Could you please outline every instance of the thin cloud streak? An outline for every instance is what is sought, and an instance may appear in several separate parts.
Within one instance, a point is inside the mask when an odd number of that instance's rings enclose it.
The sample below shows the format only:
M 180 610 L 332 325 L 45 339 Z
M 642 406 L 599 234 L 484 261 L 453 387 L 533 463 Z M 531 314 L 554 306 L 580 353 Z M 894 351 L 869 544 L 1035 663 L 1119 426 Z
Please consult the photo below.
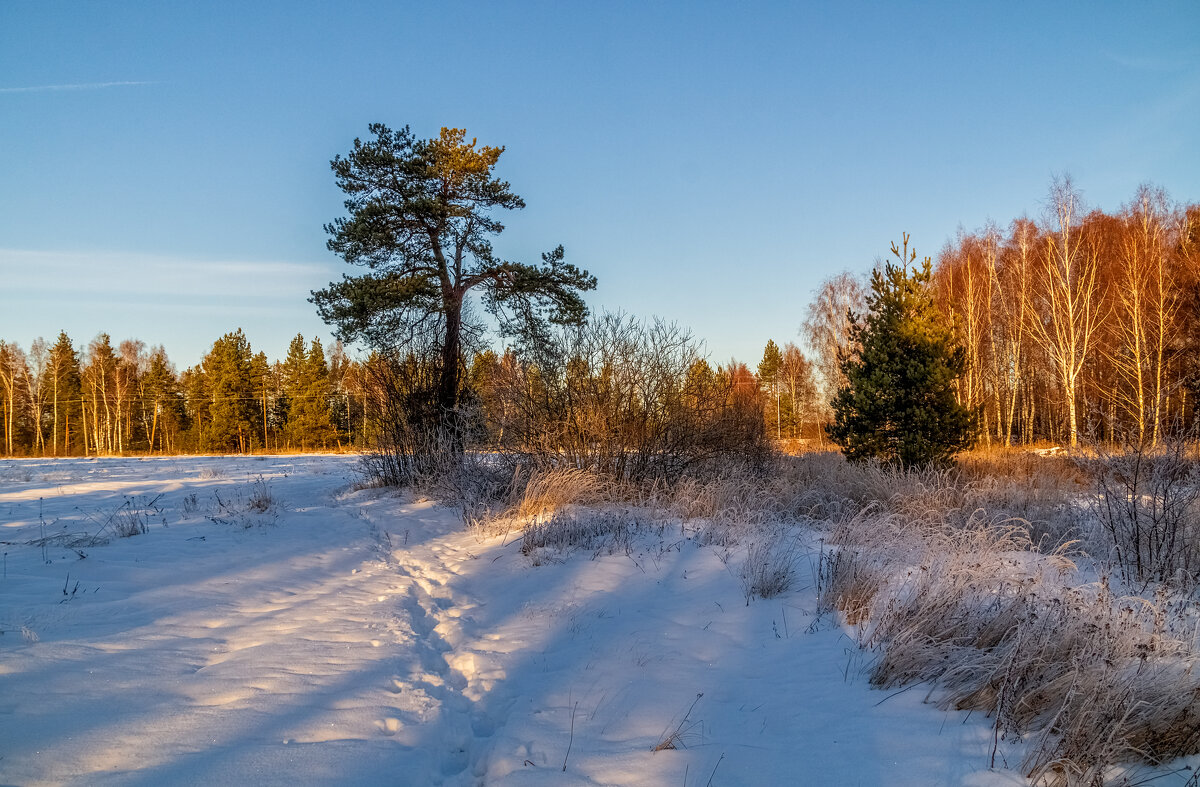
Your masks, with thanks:
M 64 252 L 0 248 L 0 272 L 10 292 L 39 293 L 53 288 L 62 293 L 169 295 L 274 297 L 283 294 L 297 294 L 307 298 L 310 289 L 323 286 L 329 281 L 331 265 L 313 262 L 212 260 L 167 256 L 105 252 Z
M 116 87 L 133 86 L 142 86 L 160 84 L 156 81 L 115 81 L 113 82 L 87 83 L 14 87 L 0 88 L 0 94 L 27 93 L 65 91 L 93 90 Z

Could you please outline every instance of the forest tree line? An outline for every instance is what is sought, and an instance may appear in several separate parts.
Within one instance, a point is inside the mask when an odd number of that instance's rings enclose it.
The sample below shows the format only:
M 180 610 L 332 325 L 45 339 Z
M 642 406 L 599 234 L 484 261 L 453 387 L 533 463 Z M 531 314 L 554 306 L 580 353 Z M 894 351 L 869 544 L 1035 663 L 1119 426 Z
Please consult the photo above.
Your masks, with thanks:
M 62 332 L 53 345 L 37 338 L 26 352 L 19 345 L 0 340 L 0 454 L 11 456 L 57 456 L 141 453 L 231 453 L 357 449 L 373 445 L 386 407 L 421 407 L 411 393 L 427 389 L 415 376 L 430 373 L 424 359 L 410 352 L 373 353 L 360 360 L 349 358 L 340 342 L 326 350 L 318 339 L 293 338 L 286 359 L 272 362 L 238 330 L 217 339 L 198 365 L 177 373 L 164 348 L 130 338 L 115 346 L 104 332 L 80 349 Z M 576 452 L 596 451 L 598 432 L 622 444 L 652 442 L 665 434 L 667 412 L 678 413 L 686 400 L 690 432 L 727 429 L 733 419 L 758 421 L 758 434 L 797 436 L 801 427 L 793 413 L 813 411 L 811 369 L 794 343 L 780 350 L 770 341 L 758 374 L 739 361 L 711 367 L 689 334 L 673 326 L 606 314 L 579 331 L 570 332 L 569 348 L 556 342 L 543 347 L 537 359 L 475 345 L 461 375 L 462 408 L 473 447 L 507 450 L 534 448 L 549 440 Z M 609 445 L 611 461 L 619 462 L 625 446 Z M 778 392 L 782 412 L 770 405 L 772 392 Z M 804 403 L 796 407 L 798 390 Z
M 1200 385 L 1200 205 L 1174 205 L 1162 189 L 1145 184 L 1118 211 L 1085 210 L 1080 194 L 1068 177 L 1053 181 L 1044 217 L 1039 221 L 1020 216 L 1005 227 L 992 223 L 974 232 L 961 232 L 936 255 L 932 284 L 934 301 L 955 330 L 968 358 L 968 370 L 958 384 L 959 401 L 978 412 L 981 443 L 1007 445 L 1049 441 L 1075 446 L 1081 438 L 1156 443 L 1167 429 L 1194 424 Z M 825 281 L 809 306 L 803 329 L 823 386 L 820 402 L 828 402 L 843 383 L 838 355 L 849 350 L 850 313 L 863 311 L 867 279 L 845 272 Z
M 957 386 L 960 402 L 978 412 L 981 442 L 1002 445 L 1050 441 L 1074 444 L 1083 434 L 1100 439 L 1129 438 L 1152 443 L 1174 425 L 1194 423 L 1200 387 L 1200 205 L 1174 205 L 1162 190 L 1144 185 L 1117 212 L 1085 211 L 1078 190 L 1065 178 L 1053 183 L 1044 216 L 960 233 L 937 254 L 931 284 L 934 300 L 968 353 L 968 370 Z M 284 360 L 271 362 L 239 330 L 220 337 L 196 366 L 177 372 L 163 349 L 132 338 L 117 345 L 104 333 L 78 348 L 64 332 L 51 344 L 39 338 L 27 349 L 0 339 L 0 453 L 10 456 L 327 450 L 370 445 L 373 415 L 388 388 L 416 389 L 404 365 L 418 357 L 401 347 L 352 360 L 343 347 L 295 337 Z M 474 446 L 511 448 L 546 440 L 594 451 L 599 420 L 623 428 L 604 432 L 606 440 L 669 439 L 667 411 L 689 413 L 690 429 L 715 425 L 757 418 L 765 438 L 821 440 L 836 390 L 845 384 L 840 363 L 849 351 L 851 315 L 864 311 L 867 278 L 847 272 L 828 279 L 815 292 L 800 330 L 801 345 L 769 341 L 755 370 L 737 360 L 711 367 L 689 335 L 666 326 L 605 316 L 570 340 L 542 338 L 522 351 L 496 351 L 468 339 L 458 383 Z
M 317 338 L 308 343 L 299 335 L 292 340 L 286 359 L 271 363 L 263 352 L 255 352 L 240 329 L 217 339 L 199 364 L 178 373 L 162 346 L 149 347 L 134 338 L 114 346 L 109 335 L 102 333 L 79 349 L 64 331 L 52 345 L 39 337 L 26 352 L 17 344 L 0 340 L 0 450 L 8 456 L 57 456 L 138 453 L 212 453 L 330 449 L 354 443 L 361 425 L 361 395 L 355 383 L 357 366 L 338 343 L 327 352 Z

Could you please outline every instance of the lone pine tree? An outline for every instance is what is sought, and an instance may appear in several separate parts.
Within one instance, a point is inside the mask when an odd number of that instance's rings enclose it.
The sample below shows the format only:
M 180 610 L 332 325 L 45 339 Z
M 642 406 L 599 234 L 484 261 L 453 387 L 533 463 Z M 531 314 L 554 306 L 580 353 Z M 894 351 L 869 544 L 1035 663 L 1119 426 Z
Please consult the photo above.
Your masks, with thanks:
M 377 349 L 406 351 L 420 343 L 432 344 L 440 358 L 436 398 L 439 420 L 453 415 L 462 389 L 464 301 L 469 291 L 480 292 L 488 309 L 496 314 L 510 308 L 524 315 L 539 314 L 556 323 L 580 323 L 588 314 L 579 292 L 595 288 L 596 278 L 564 261 L 562 246 L 544 255 L 542 266 L 506 261 L 495 255 L 489 239 L 505 229 L 493 212 L 524 208 L 524 201 L 492 173 L 504 147 L 480 146 L 461 129 L 443 128 L 439 137 L 420 141 L 406 127 L 395 132 L 381 123 L 368 127 L 375 138 L 366 142 L 356 139 L 348 157 L 337 156 L 330 162 L 339 187 L 349 196 L 344 203 L 349 215 L 326 226 L 329 248 L 350 263 L 369 268 L 363 276 L 348 276 L 311 296 L 323 320 L 337 326 L 340 339 L 364 339 Z
M 909 236 L 905 233 L 900 249 L 893 242 L 891 250 L 900 262 L 887 262 L 873 273 L 866 318 L 852 315 L 851 352 L 841 358 L 841 368 L 847 380 L 833 401 L 834 421 L 828 430 L 832 440 L 841 447 L 848 460 L 859 461 L 873 458 L 905 467 L 947 463 L 957 452 L 973 445 L 977 415 L 959 403 L 955 394 L 955 382 L 967 371 L 966 351 L 956 342 L 952 331 L 935 307 L 928 287 L 931 276 L 931 260 L 909 269 L 917 254 L 908 248 Z

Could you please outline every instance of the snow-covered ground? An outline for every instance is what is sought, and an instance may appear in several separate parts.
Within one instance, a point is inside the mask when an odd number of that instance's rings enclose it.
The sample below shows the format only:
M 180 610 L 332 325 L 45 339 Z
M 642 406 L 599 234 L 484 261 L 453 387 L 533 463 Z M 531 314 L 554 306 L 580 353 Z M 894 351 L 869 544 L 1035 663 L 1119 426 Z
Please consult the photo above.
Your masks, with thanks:
M 870 689 L 862 673 L 865 656 L 831 618 L 816 619 L 809 560 L 802 558 L 799 587 L 780 599 L 746 602 L 741 586 L 716 549 L 699 546 L 677 527 L 639 539 L 632 554 L 579 553 L 534 567 L 512 535 L 484 538 L 464 531 L 454 513 L 391 491 L 357 489 L 353 456 L 0 461 L 0 784 L 323 784 L 949 785 L 1024 785 L 1018 773 L 988 767 L 994 745 L 989 720 L 927 706 L 921 687 L 891 695 Z M 115 528 L 144 526 L 148 533 L 113 538 Z

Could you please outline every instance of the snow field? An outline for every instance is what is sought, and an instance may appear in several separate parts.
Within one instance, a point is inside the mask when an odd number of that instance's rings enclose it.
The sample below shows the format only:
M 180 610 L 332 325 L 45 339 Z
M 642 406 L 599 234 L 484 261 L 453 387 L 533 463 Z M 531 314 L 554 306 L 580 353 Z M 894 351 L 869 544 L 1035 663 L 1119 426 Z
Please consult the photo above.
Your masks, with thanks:
M 986 768 L 993 743 L 988 719 L 933 709 L 921 688 L 890 694 L 870 690 L 863 669 L 867 657 L 831 619 L 815 617 L 813 538 L 797 530 L 797 587 L 783 597 L 746 603 L 735 554 L 726 557 L 678 527 L 640 530 L 627 551 L 576 552 L 531 564 L 517 535 L 485 537 L 466 531 L 451 511 L 382 490 L 357 490 L 353 456 L 19 461 L 0 465 L 0 547 L 6 554 L 0 601 L 0 782 L 19 784 L 297 784 L 374 783 L 472 785 L 1025 784 L 1017 773 Z M 153 499 L 146 534 L 80 547 L 122 506 L 131 511 Z

